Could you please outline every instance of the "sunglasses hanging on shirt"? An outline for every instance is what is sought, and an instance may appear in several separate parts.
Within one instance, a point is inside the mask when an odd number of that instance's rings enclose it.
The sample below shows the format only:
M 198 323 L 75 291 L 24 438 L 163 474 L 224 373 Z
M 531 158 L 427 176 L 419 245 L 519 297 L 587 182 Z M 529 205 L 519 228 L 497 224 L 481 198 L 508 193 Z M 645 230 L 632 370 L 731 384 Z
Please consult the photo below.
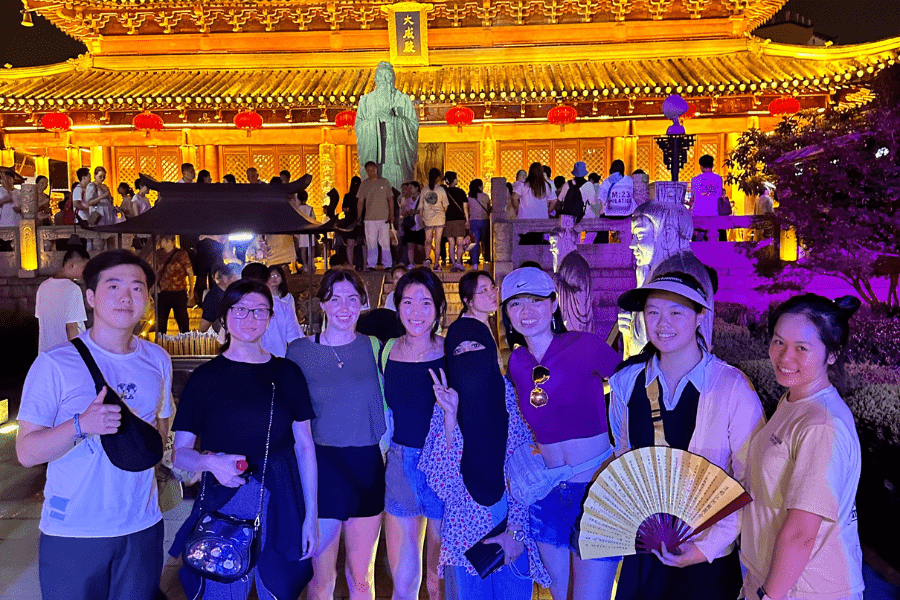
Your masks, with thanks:
M 542 365 L 538 365 L 533 368 L 532 375 L 532 379 L 535 387 L 530 394 L 530 403 L 533 407 L 538 408 L 545 406 L 549 402 L 549 397 L 546 391 L 539 386 L 546 383 L 550 378 L 550 372 L 548 368 Z

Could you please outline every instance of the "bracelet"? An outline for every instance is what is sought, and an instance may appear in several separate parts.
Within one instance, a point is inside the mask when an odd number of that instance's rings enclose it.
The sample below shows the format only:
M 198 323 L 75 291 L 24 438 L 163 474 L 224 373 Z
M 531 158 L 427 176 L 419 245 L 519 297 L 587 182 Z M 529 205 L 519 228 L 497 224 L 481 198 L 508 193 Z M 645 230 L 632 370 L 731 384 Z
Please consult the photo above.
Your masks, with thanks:
M 513 529 L 512 527 L 508 527 L 506 533 L 515 541 L 520 543 L 524 542 L 525 538 L 525 533 L 523 529 Z
M 80 419 L 80 415 L 76 413 L 73 418 L 73 421 L 76 434 L 76 440 L 82 440 L 86 438 L 81 429 L 79 419 Z

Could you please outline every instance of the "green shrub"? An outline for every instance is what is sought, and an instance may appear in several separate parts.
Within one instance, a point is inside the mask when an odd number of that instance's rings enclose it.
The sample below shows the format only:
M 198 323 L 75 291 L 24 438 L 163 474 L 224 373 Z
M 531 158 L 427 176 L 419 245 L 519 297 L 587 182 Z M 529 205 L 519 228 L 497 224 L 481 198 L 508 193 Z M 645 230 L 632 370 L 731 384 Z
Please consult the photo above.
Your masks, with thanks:
M 864 434 L 870 432 L 879 440 L 895 446 L 900 444 L 900 385 L 879 383 L 865 386 L 848 395 L 846 401 L 854 415 L 860 435 L 861 441 L 870 437 Z

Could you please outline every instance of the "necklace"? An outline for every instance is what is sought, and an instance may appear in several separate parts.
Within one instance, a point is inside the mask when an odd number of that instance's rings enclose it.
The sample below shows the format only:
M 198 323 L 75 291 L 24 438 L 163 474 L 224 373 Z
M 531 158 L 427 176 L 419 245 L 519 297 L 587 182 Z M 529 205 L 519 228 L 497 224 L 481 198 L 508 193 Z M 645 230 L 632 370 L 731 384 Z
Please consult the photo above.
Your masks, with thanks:
M 332 351 L 337 361 L 338 368 L 343 368 L 344 363 L 339 356 L 336 351 L 333 345 L 328 344 L 328 346 Z M 320 334 L 320 340 L 325 341 L 329 341 L 325 336 L 324 332 Z
M 434 344 L 432 341 L 427 348 L 418 354 L 413 362 L 417 363 L 421 361 L 428 352 L 434 350 Z M 403 343 L 409 353 L 411 354 L 415 351 L 410 343 L 404 335 Z

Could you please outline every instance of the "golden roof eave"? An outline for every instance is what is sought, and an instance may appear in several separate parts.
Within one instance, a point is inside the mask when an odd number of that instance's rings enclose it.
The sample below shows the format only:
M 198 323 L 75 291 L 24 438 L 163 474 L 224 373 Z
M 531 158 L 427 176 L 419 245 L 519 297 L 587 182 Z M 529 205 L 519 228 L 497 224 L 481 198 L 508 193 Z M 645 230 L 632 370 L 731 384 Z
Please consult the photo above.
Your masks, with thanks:
M 610 46 L 600 55 L 594 47 L 554 49 L 554 61 L 548 62 L 545 55 L 528 48 L 491 54 L 492 50 L 435 52 L 442 66 L 397 69 L 398 86 L 422 104 L 446 102 L 477 103 L 492 100 L 512 103 L 654 98 L 677 92 L 687 97 L 724 97 L 745 94 L 830 94 L 837 85 L 848 85 L 897 60 L 900 37 L 856 46 L 817 48 L 773 44 L 753 38 L 718 41 L 717 52 L 709 52 L 707 41 L 683 44 L 677 49 L 665 44 Z M 241 56 L 240 67 L 223 67 L 225 57 L 214 55 L 192 57 L 192 62 L 175 68 L 154 61 L 152 57 L 85 57 L 55 66 L 0 70 L 0 112 L 31 113 L 58 110 L 128 111 L 174 109 L 230 110 L 249 107 L 293 109 L 352 104 L 372 86 L 372 71 L 383 53 L 350 54 L 352 64 L 326 63 L 327 53 Z M 334 53 L 334 57 L 346 62 L 349 53 Z
M 201 4 L 190 0 L 62 0 L 26 0 L 26 6 L 34 9 L 69 35 L 86 43 L 102 36 L 128 36 L 159 33 L 170 35 L 188 33 L 257 32 L 319 30 L 385 29 L 387 25 L 380 8 L 391 3 L 382 0 L 205 0 Z M 741 33 L 751 31 L 774 15 L 788 0 L 686 0 L 652 3 L 642 0 L 619 0 L 614 4 L 604 0 L 532 0 L 528 3 L 509 0 L 436 0 L 428 16 L 430 28 L 469 26 L 491 27 L 509 25 L 651 21 L 656 22 L 681 19 L 734 18 L 743 22 Z

